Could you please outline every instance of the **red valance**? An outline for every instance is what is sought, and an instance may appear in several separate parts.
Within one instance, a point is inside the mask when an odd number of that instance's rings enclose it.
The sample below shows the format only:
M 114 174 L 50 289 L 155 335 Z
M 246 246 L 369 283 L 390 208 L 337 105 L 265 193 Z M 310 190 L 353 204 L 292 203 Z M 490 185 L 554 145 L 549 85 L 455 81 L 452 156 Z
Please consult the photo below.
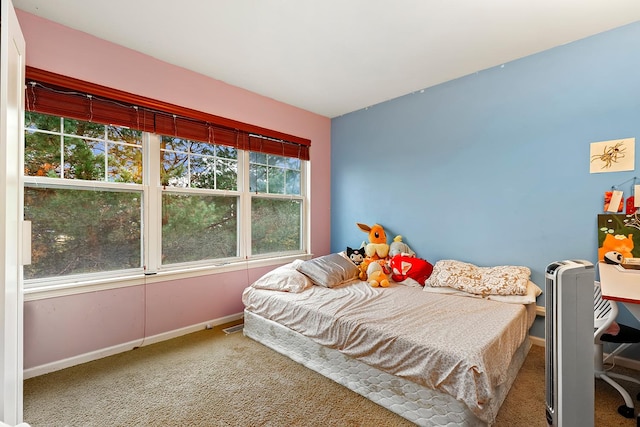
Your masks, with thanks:
M 242 149 L 309 160 L 311 141 L 303 138 L 178 106 L 57 74 L 31 67 L 26 67 L 26 110 L 87 121 L 128 127 L 148 132 L 234 147 Z

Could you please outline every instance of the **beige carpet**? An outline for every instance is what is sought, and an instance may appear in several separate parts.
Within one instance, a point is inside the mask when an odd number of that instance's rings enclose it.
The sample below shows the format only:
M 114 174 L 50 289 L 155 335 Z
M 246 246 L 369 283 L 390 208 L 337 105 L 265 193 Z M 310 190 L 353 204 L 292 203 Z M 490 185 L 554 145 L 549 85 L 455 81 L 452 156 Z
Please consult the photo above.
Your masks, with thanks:
M 25 421 L 34 427 L 59 426 L 285 426 L 409 426 L 413 424 L 337 384 L 246 337 L 241 332 L 226 335 L 220 330 L 228 324 L 210 330 L 206 330 L 49 374 L 26 380 L 24 384 Z M 546 426 L 544 414 L 544 350 L 534 345 L 497 417 L 496 426 L 512 427 L 519 426 Z M 597 380 L 596 427 L 636 426 L 635 420 L 626 419 L 617 414 L 617 407 L 624 402 L 611 387 Z M 633 396 L 640 391 L 638 387 L 630 387 Z

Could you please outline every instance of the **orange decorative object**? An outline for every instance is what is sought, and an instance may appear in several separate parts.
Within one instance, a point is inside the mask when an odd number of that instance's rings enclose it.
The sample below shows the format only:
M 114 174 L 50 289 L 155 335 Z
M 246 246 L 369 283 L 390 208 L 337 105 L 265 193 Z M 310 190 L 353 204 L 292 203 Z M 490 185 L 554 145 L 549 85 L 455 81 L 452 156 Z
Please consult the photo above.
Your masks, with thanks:
M 606 253 L 610 251 L 615 251 L 621 253 L 623 257 L 628 258 L 633 257 L 632 251 L 634 248 L 633 234 L 624 235 L 620 234 L 607 234 L 602 245 L 598 250 L 598 255 L 599 261 L 603 261 Z
M 611 200 L 613 193 L 613 191 L 607 191 L 605 192 L 604 201 L 604 211 L 606 212 L 608 211 Z M 617 212 L 622 212 L 623 210 L 624 204 L 624 200 L 622 199 L 621 198 Z

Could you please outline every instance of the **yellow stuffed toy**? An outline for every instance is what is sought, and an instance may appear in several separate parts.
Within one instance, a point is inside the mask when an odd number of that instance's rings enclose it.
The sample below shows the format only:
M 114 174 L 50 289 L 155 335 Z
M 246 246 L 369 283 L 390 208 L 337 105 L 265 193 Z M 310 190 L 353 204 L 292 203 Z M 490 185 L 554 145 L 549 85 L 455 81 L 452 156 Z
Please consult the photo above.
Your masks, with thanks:
M 387 243 L 387 237 L 384 229 L 380 224 L 375 224 L 371 227 L 365 224 L 360 223 L 356 223 L 359 228 L 366 233 L 368 233 L 369 241 L 365 246 L 365 254 L 372 259 L 383 259 L 388 257 L 389 251 L 389 246 Z

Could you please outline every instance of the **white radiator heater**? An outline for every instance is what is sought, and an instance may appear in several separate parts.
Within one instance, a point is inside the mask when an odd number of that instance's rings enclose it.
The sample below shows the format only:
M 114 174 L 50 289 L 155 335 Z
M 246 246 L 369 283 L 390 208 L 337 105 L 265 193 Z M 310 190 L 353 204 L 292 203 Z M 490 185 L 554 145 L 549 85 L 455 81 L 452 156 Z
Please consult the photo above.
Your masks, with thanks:
M 581 260 L 566 260 L 549 264 L 546 269 L 545 318 L 545 358 L 546 418 L 549 426 L 568 427 L 589 427 L 594 425 L 594 321 L 593 306 L 595 271 L 592 263 Z

